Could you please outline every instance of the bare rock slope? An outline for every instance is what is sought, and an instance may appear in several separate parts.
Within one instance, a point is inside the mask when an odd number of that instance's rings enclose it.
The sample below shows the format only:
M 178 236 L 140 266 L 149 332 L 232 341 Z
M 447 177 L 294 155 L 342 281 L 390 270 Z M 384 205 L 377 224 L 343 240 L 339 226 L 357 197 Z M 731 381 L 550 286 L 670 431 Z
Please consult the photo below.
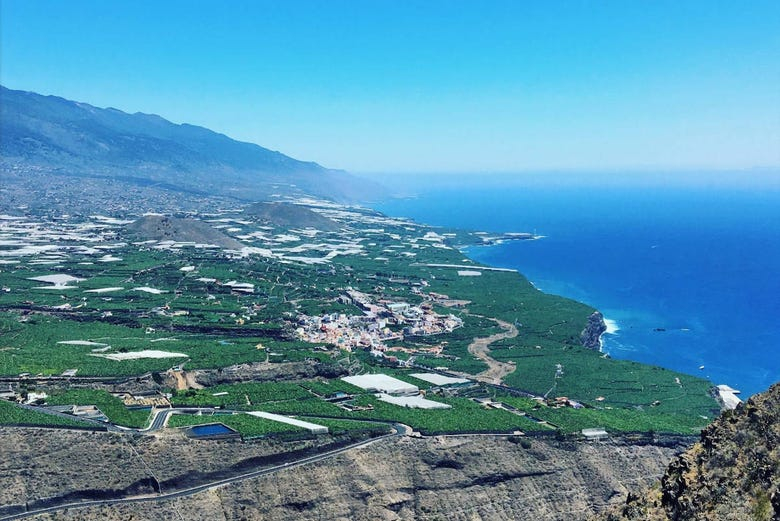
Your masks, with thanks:
M 611 521 L 627 519 L 646 520 L 742 520 L 765 521 L 780 519 L 780 384 L 775 384 L 766 392 L 753 397 L 735 410 L 726 412 L 702 432 L 700 441 L 672 461 L 658 486 L 629 496 L 627 503 L 602 518 Z
M 157 519 L 164 520 L 199 519 L 222 520 L 261 519 L 334 520 L 564 520 L 583 519 L 608 505 L 623 502 L 628 488 L 656 480 L 678 447 L 627 444 L 621 442 L 589 443 L 493 436 L 454 436 L 422 439 L 410 438 L 385 439 L 312 465 L 286 468 L 268 476 L 250 479 L 178 499 L 87 508 L 42 515 L 35 519 L 82 520 Z M 237 465 L 244 458 L 254 458 L 280 448 L 275 442 L 244 443 L 185 440 L 173 433 L 158 437 L 130 438 L 98 432 L 81 441 L 82 434 L 60 431 L 36 434 L 34 430 L 0 429 L 0 444 L 20 447 L 0 470 L 0 484 L 4 483 L 3 502 L 18 504 L 61 491 L 64 482 L 70 491 L 94 489 L 104 482 L 112 491 L 141 486 L 149 468 L 166 488 L 194 472 L 217 471 L 220 465 Z

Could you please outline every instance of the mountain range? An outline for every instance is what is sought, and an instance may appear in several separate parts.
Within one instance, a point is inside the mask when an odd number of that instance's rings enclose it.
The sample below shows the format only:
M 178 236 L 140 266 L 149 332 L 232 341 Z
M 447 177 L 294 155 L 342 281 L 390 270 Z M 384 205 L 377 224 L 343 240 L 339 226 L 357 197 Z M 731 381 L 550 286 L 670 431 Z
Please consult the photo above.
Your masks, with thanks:
M 308 195 L 343 202 L 371 200 L 377 185 L 339 170 L 328 169 L 316 163 L 301 161 L 251 143 L 241 142 L 205 128 L 187 124 L 176 124 L 156 115 L 140 113 L 131 114 L 112 108 L 100 108 L 62 98 L 0 87 L 0 153 L 5 184 L 16 178 L 10 173 L 29 172 L 38 175 L 79 177 L 131 186 L 153 186 L 158 190 L 223 196 L 241 201 L 263 200 L 275 195 L 290 196 Z

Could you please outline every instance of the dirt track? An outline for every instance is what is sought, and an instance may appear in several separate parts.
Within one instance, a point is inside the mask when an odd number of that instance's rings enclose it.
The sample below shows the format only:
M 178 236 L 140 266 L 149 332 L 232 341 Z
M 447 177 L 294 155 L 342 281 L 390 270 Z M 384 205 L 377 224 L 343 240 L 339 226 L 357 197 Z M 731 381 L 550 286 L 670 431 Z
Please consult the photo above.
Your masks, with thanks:
M 170 376 L 174 379 L 176 390 L 199 389 L 203 388 L 203 386 L 197 383 L 195 379 L 195 375 L 190 371 L 169 371 Z
M 489 345 L 497 341 L 516 337 L 519 334 L 517 328 L 512 324 L 496 319 L 492 319 L 501 327 L 507 331 L 482 338 L 475 338 L 473 342 L 468 346 L 468 351 L 488 365 L 488 369 L 476 375 L 478 380 L 494 384 L 503 384 L 503 378 L 515 371 L 515 365 L 495 360 L 490 355 Z

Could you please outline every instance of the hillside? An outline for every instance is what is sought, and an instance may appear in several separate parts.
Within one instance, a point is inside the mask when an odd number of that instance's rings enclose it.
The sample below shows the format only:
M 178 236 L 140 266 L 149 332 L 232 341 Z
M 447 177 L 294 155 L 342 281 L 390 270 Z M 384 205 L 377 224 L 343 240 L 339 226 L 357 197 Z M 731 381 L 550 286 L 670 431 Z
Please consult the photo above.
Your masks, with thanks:
M 338 228 L 338 223 L 319 214 L 304 206 L 287 203 L 273 202 L 258 202 L 250 206 L 245 210 L 245 214 L 249 217 L 268 224 L 285 228 L 305 228 L 309 227 L 325 231 L 331 231 Z
M 205 223 L 194 219 L 187 219 L 157 215 L 147 215 L 127 226 L 126 231 L 133 236 L 146 240 L 186 242 L 194 242 L 200 244 L 212 244 L 227 249 L 240 249 L 245 245 Z
M 702 432 L 700 441 L 672 461 L 657 488 L 631 494 L 625 505 L 601 518 L 608 521 L 629 520 L 713 520 L 726 519 L 764 521 L 780 519 L 780 384 L 775 384 L 766 392 L 752 397 L 747 403 L 733 411 L 727 411 Z
M 325 168 L 313 162 L 301 161 L 251 143 L 240 142 L 202 127 L 186 124 L 175 124 L 159 116 L 141 113 L 129 114 L 113 108 L 99 108 L 53 96 L 47 96 L 0 87 L 0 151 L 7 184 L 17 180 L 15 174 L 39 177 L 85 177 L 92 183 L 102 180 L 92 191 L 107 189 L 103 184 L 120 183 L 133 187 L 154 185 L 157 190 L 205 195 L 221 195 L 243 200 L 258 200 L 273 194 L 296 195 L 307 194 L 340 201 L 364 200 L 371 197 L 373 184 L 343 172 Z
M 311 465 L 293 466 L 275 473 L 231 484 L 177 499 L 64 510 L 40 515 L 36 519 L 79 520 L 180 519 L 241 520 L 458 520 L 580 520 L 624 494 L 627 485 L 652 481 L 675 451 L 674 446 L 558 442 L 544 439 L 522 439 L 493 436 L 464 436 L 460 437 L 404 438 L 384 440 Z M 300 443 L 264 439 L 246 443 L 189 440 L 180 435 L 135 436 L 118 443 L 115 434 L 10 428 L 0 430 L 0 444 L 9 448 L 8 457 L 0 461 L 0 503 L 10 512 L 23 505 L 57 504 L 60 498 L 102 497 L 150 492 L 144 466 L 138 463 L 141 456 L 168 491 L 219 475 L 258 467 L 269 454 L 300 447 Z M 29 446 L 36 446 L 35 457 L 30 456 Z

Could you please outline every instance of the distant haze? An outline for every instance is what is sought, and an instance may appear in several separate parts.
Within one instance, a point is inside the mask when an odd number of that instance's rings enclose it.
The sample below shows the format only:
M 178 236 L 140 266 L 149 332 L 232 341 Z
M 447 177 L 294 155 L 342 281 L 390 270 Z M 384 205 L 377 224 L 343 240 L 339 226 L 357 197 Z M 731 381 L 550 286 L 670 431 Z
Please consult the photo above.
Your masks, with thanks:
M 158 114 L 175 122 L 189 122 L 332 168 L 363 172 L 481 172 L 570 169 L 600 170 L 737 169 L 780 166 L 780 2 L 757 0 L 748 4 L 701 1 L 620 2 L 453 2 L 430 0 L 415 2 L 239 2 L 139 1 L 135 2 L 3 0 L 0 21 L 0 83 L 10 88 L 53 94 L 103 107 Z
M 774 168 L 753 168 L 729 170 L 670 169 L 652 170 L 623 169 L 619 170 L 575 170 L 561 171 L 547 170 L 512 172 L 477 172 L 401 173 L 397 172 L 365 173 L 359 175 L 390 187 L 395 195 L 403 197 L 415 196 L 423 192 L 443 188 L 496 187 L 517 188 L 544 188 L 549 189 L 590 187 L 595 188 L 642 188 L 652 190 L 663 190 L 675 188 L 689 188 L 717 190 L 764 191 L 780 192 L 780 167 Z

